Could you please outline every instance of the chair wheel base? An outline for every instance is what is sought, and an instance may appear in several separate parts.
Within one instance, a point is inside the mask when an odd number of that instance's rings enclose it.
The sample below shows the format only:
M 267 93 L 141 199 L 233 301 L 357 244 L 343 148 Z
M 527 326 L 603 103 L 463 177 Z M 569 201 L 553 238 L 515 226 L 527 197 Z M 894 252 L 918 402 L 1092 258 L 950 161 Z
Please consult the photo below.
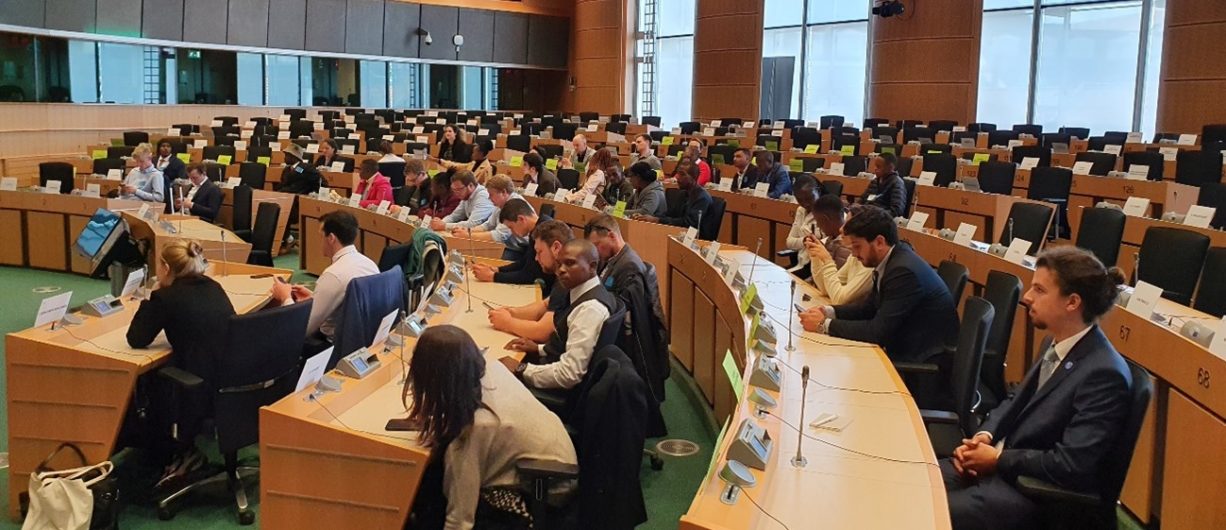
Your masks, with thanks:
M 164 521 L 168 521 L 173 519 L 175 515 L 174 511 L 168 507 L 157 507 L 157 516 L 159 520 Z
M 664 468 L 664 464 L 663 459 L 653 454 L 650 458 L 650 464 L 652 469 L 656 471 L 660 471 Z
M 238 511 L 238 518 L 239 524 L 244 526 L 253 524 L 255 520 L 255 512 L 248 510 L 243 511 Z

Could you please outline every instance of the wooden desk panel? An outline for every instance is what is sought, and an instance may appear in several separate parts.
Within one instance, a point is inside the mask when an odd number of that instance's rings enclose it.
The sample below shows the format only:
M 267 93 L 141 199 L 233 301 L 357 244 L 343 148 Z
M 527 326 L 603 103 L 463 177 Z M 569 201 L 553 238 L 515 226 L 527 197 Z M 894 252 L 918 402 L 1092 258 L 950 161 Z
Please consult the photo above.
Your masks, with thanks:
M 68 270 L 67 234 L 67 221 L 65 216 L 55 213 L 31 211 L 26 214 L 26 239 L 32 243 L 28 249 L 28 262 L 30 267 L 60 271 Z
M 139 208 L 141 201 L 84 197 L 77 195 L 46 194 L 23 191 L 0 191 L 0 220 L 11 228 L 0 240 L 4 248 L 0 252 L 0 263 L 67 272 L 89 273 L 85 262 L 76 257 L 72 250 L 76 237 L 89 218 L 100 208 L 115 211 L 121 211 Z
M 1226 422 L 1198 405 L 1181 392 L 1172 389 L 1169 396 L 1167 423 L 1167 449 L 1164 453 L 1161 514 L 1162 528 L 1188 529 L 1199 528 L 1221 528 L 1226 526 L 1226 506 L 1221 503 L 1221 486 L 1226 483 L 1226 444 L 1220 443 L 1226 436 Z
M 17 210 L 0 210 L 0 225 L 8 228 L 0 231 L 0 264 L 6 265 L 19 266 L 25 265 L 25 231 L 22 226 L 22 213 Z

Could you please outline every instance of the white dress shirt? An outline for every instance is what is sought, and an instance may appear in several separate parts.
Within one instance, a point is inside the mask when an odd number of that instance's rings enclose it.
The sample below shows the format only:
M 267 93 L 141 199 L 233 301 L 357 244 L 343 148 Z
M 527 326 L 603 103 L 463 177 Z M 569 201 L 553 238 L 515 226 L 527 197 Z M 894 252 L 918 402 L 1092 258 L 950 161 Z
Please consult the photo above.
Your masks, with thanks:
M 155 166 L 160 170 L 164 170 L 169 164 L 171 156 L 166 157 L 159 157 Z
M 403 158 L 392 153 L 386 153 L 382 157 L 377 163 L 404 163 L 405 161 Z
M 794 221 L 786 240 L 786 249 L 797 250 L 797 266 L 792 271 L 803 269 L 811 261 L 804 245 L 804 239 L 805 235 L 811 235 L 820 240 L 823 236 L 812 214 L 807 211 L 804 207 L 798 206 L 795 213 Z
M 588 369 L 603 324 L 610 316 L 609 310 L 599 300 L 591 299 L 573 308 L 567 319 L 567 336 L 566 351 L 561 354 L 559 361 L 544 365 L 528 365 L 523 372 L 523 380 L 531 386 L 546 389 L 552 388 L 569 389 L 577 385 L 582 379 Z M 600 279 L 595 276 L 569 292 L 572 303 L 587 292 L 599 285 Z
M 456 228 L 474 228 L 485 223 L 496 209 L 489 197 L 489 194 L 485 186 L 479 184 L 467 200 L 463 200 L 455 210 L 443 219 L 446 230 L 452 230 Z
M 849 257 L 841 268 L 836 268 L 833 260 L 827 261 L 819 265 L 810 262 L 810 267 L 813 284 L 817 287 L 819 293 L 833 305 L 840 305 L 861 302 L 870 294 L 873 269 L 866 267 L 857 259 L 853 257 Z
M 337 251 L 332 258 L 332 264 L 319 276 L 313 296 L 313 304 L 306 332 L 308 337 L 312 336 L 316 330 L 331 339 L 335 329 L 335 314 L 341 307 L 349 282 L 355 278 L 379 274 L 378 266 L 370 259 L 356 250 L 352 244 Z

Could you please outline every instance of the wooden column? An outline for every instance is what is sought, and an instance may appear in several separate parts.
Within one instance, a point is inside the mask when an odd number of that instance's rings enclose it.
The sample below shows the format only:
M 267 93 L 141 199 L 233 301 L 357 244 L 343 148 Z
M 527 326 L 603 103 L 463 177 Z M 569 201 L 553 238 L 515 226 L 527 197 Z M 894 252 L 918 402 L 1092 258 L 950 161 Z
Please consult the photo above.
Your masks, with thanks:
M 891 119 L 954 120 L 964 124 L 974 121 L 976 111 L 982 14 L 982 0 L 925 0 L 917 4 L 916 0 L 903 0 L 906 10 L 903 15 L 887 18 L 871 17 L 871 64 L 869 76 L 870 91 L 868 117 L 879 117 Z
M 737 117 L 756 120 L 759 113 L 761 82 L 764 1 L 760 0 L 701 0 L 697 4 L 694 51 L 692 106 L 693 118 L 704 121 L 728 117 Z
M 610 114 L 628 112 L 632 83 L 627 81 L 634 55 L 630 48 L 633 44 L 635 0 L 576 0 L 570 56 L 571 67 L 564 107 L 571 112 L 589 111 Z
M 1157 116 L 1158 132 L 1200 133 L 1203 124 L 1226 123 L 1226 107 L 1221 100 L 1226 91 L 1226 47 L 1221 46 L 1221 38 L 1226 32 L 1226 2 L 1215 0 L 1167 0 Z

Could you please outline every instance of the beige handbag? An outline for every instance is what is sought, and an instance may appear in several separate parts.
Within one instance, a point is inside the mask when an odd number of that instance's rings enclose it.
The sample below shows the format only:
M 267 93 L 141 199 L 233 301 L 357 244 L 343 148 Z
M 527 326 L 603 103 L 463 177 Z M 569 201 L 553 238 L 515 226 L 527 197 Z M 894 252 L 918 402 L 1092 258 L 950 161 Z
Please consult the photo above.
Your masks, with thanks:
M 114 469 L 110 460 L 99 464 L 57 471 L 36 472 L 31 474 L 29 484 L 29 510 L 21 530 L 89 530 L 94 509 L 94 494 L 89 488 L 95 484 L 106 479 Z

